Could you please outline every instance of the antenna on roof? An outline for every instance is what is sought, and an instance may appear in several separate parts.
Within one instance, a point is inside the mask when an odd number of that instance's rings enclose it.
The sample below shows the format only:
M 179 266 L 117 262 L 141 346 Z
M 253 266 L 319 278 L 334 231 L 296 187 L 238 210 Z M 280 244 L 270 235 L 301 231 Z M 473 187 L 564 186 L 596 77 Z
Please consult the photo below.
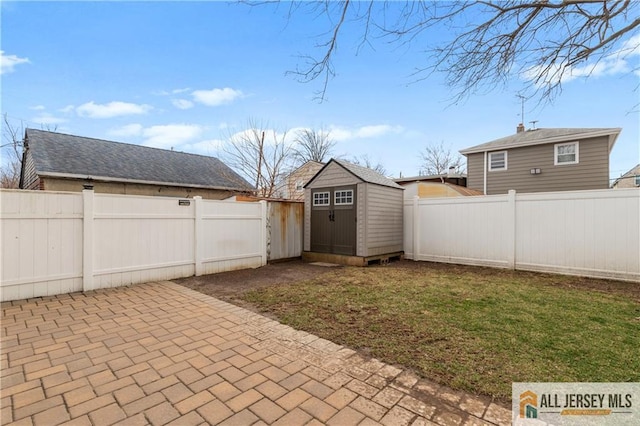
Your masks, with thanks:
M 527 98 L 524 96 L 520 94 L 517 94 L 516 97 L 520 98 L 521 102 L 521 113 L 520 115 L 521 119 L 521 123 L 523 123 L 525 122 L 524 113 L 524 108 L 525 102 Z
M 532 130 L 536 130 L 536 123 L 540 120 L 534 120 L 532 121 L 529 122 L 532 124 Z

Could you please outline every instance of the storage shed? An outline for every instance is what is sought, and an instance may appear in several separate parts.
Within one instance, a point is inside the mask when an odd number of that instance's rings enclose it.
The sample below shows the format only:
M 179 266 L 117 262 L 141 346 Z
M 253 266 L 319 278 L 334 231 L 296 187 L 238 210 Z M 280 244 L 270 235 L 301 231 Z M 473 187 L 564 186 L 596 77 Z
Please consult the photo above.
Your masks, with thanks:
M 305 260 L 323 261 L 355 265 L 365 265 L 372 260 L 387 260 L 391 257 L 401 257 L 403 253 L 403 188 L 391 180 L 370 169 L 341 160 L 331 159 L 305 186 L 304 249 L 303 256 Z

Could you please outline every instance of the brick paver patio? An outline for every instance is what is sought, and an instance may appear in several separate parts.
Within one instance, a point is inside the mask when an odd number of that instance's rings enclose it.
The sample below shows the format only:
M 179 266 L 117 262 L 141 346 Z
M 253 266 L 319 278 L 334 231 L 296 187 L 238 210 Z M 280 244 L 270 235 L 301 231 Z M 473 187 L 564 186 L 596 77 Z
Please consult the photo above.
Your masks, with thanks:
M 374 359 L 365 359 L 352 350 L 304 332 L 295 330 L 265 317 L 169 282 L 160 282 L 106 290 L 2 303 L 1 390 L 1 424 L 154 425 L 253 424 L 296 425 L 310 424 L 349 425 L 469 425 L 510 424 L 510 411 L 488 400 L 451 390 Z

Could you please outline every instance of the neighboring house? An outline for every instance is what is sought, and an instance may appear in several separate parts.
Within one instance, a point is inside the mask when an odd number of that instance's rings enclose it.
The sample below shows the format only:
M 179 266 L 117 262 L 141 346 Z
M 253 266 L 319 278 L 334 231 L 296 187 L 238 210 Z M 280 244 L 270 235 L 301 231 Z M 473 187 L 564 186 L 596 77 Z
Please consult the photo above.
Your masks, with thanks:
M 410 200 L 417 196 L 420 198 L 432 198 L 455 197 L 483 195 L 482 191 L 472 189 L 461 186 L 448 183 L 430 182 L 411 182 L 400 184 L 404 189 L 404 200 Z
M 629 171 L 614 181 L 611 187 L 615 189 L 620 188 L 636 188 L 640 187 L 640 163 L 633 168 Z
M 403 177 L 393 180 L 401 186 L 405 186 L 407 184 L 417 182 L 432 182 L 447 183 L 465 187 L 467 184 L 467 175 L 463 173 L 459 173 L 455 172 L 455 168 L 451 167 L 447 173 L 431 175 L 424 175 L 409 177 Z
M 284 199 L 303 201 L 304 199 L 304 186 L 324 165 L 324 163 L 313 161 L 307 161 L 284 178 L 276 187 L 274 191 L 274 197 Z
M 85 185 L 92 185 L 95 191 L 101 193 L 187 197 L 201 196 L 205 199 L 223 199 L 238 194 L 250 194 L 254 191 L 250 184 L 217 158 L 103 140 L 32 129 L 27 129 L 25 133 L 23 160 L 20 179 L 20 188 L 27 189 L 61 191 L 81 191 Z
M 303 258 L 364 265 L 373 257 L 381 258 L 401 255 L 403 248 L 403 188 L 391 180 L 368 168 L 352 164 L 342 160 L 331 159 L 305 186 L 304 233 L 304 247 Z M 323 256 L 314 255 L 318 253 L 327 254 Z
M 524 131 L 524 126 L 519 125 L 516 134 L 459 151 L 467 157 L 467 187 L 481 191 L 485 194 L 503 194 L 512 189 L 522 193 L 533 192 L 598 189 L 609 189 L 609 155 L 622 128 L 542 128 Z

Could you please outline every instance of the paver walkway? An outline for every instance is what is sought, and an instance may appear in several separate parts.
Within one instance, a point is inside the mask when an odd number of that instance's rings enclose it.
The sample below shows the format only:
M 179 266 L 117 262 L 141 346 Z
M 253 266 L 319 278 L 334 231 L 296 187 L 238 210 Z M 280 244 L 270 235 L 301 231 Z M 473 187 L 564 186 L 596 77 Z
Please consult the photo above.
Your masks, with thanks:
M 351 350 L 310 334 L 295 330 L 265 317 L 169 282 L 160 282 L 99 291 L 2 303 L 1 392 L 1 424 L 29 424 L 44 425 L 67 424 L 90 425 L 129 424 L 133 425 L 260 424 L 296 425 L 309 424 L 351 425 L 510 424 L 510 411 L 488 400 L 455 392 L 374 359 L 366 359 Z

